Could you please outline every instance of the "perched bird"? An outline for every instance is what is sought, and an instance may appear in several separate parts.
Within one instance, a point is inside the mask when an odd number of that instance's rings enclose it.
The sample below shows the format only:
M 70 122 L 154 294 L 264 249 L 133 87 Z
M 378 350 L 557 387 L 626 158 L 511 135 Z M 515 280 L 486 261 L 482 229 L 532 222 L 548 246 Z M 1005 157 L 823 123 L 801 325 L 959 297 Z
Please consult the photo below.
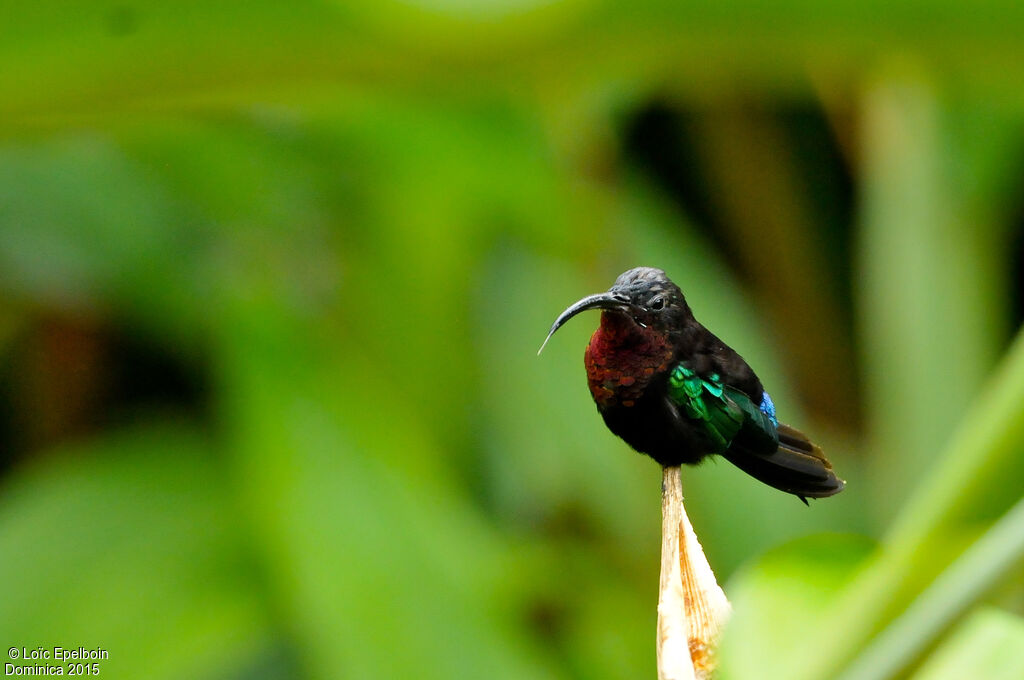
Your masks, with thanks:
M 541 350 L 556 331 L 571 318 L 586 310 L 602 309 L 601 320 L 586 349 L 585 360 L 589 389 L 608 428 L 632 447 L 665 467 L 698 463 L 708 455 L 719 454 L 750 475 L 771 486 L 799 497 L 806 504 L 806 497 L 828 497 L 845 488 L 820 449 L 801 432 L 778 421 L 773 402 L 752 369 L 740 355 L 703 326 L 694 317 L 680 289 L 659 269 L 639 266 L 620 275 L 608 292 L 587 296 L 566 309 L 554 322 Z

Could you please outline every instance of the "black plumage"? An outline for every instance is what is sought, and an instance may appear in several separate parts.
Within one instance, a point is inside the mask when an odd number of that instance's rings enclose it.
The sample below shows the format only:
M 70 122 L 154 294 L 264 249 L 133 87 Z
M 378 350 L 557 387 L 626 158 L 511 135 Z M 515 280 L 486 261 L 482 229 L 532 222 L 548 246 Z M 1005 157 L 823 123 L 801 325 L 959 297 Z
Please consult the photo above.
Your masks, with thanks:
M 588 345 L 585 360 L 591 393 L 608 428 L 638 451 L 647 454 L 664 466 L 698 463 L 708 455 L 719 454 L 760 481 L 802 498 L 830 496 L 842 490 L 845 483 L 838 479 L 821 450 L 799 431 L 777 421 L 773 405 L 757 376 L 741 356 L 696 320 L 681 291 L 660 269 L 641 267 L 624 272 L 606 293 L 588 296 L 566 309 L 553 324 L 547 339 L 572 316 L 589 309 L 602 309 L 601 323 Z

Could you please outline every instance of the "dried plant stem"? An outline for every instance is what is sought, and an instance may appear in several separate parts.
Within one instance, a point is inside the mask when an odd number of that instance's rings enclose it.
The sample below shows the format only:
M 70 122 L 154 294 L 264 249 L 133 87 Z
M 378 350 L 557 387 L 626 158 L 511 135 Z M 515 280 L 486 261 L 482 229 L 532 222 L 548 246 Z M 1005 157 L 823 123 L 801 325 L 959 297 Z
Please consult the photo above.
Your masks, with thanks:
M 715 651 L 720 632 L 730 613 L 730 605 L 716 580 L 684 510 L 679 467 L 665 467 L 663 473 L 662 493 L 663 535 L 657 637 L 658 680 L 708 680 L 715 667 Z

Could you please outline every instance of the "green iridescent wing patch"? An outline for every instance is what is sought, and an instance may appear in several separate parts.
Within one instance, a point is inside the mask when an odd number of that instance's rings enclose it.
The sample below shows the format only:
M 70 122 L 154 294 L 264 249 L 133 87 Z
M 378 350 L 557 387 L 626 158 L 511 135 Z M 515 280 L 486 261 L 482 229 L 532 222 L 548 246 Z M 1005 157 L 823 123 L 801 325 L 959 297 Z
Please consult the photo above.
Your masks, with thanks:
M 738 435 L 743 434 L 745 440 L 768 447 L 777 447 L 778 443 L 776 428 L 767 415 L 760 411 L 747 395 L 731 387 L 724 385 L 719 375 L 715 373 L 702 377 L 682 363 L 674 368 L 669 377 L 669 397 L 684 410 L 685 416 L 699 422 L 711 445 L 711 453 L 725 451 Z
M 678 364 L 669 376 L 669 394 L 671 399 L 682 408 L 688 417 L 700 422 L 715 451 L 725 450 L 742 427 L 745 417 L 744 410 L 729 397 L 719 375 L 714 373 L 704 378 L 683 364 Z

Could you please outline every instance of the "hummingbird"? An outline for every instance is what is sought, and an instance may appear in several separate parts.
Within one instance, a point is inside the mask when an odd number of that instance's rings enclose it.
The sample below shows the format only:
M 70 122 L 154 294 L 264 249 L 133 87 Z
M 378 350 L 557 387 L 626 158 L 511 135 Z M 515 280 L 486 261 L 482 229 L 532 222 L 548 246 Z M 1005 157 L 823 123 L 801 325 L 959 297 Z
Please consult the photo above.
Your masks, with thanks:
M 845 488 L 819 447 L 796 429 L 778 421 L 773 401 L 752 369 L 739 354 L 696 320 L 679 287 L 660 269 L 639 266 L 622 273 L 607 292 L 586 296 L 567 308 L 556 318 L 538 354 L 558 329 L 571 318 L 587 310 L 601 309 L 600 325 L 590 339 L 584 355 L 589 390 L 607 427 L 635 450 L 649 456 L 663 466 L 695 465 L 710 455 L 720 455 L 751 476 L 775 488 L 794 495 L 807 505 L 807 499 L 831 496 Z

